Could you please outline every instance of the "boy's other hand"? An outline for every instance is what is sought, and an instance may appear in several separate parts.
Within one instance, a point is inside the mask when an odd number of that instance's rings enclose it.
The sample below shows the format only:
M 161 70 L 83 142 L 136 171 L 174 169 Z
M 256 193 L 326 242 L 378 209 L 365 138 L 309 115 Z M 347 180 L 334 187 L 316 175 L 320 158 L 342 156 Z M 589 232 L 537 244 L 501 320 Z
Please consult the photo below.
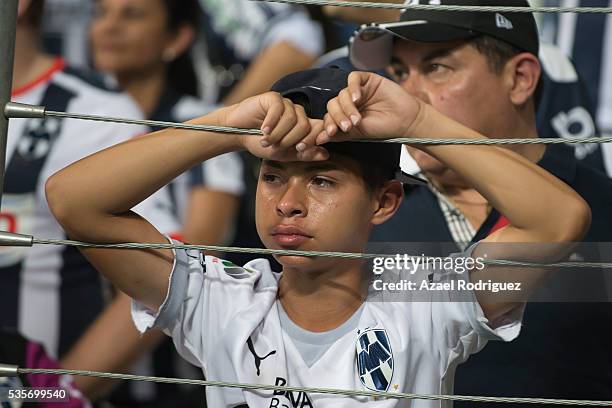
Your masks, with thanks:
M 348 87 L 341 91 L 339 95 L 327 104 L 328 112 L 325 117 L 325 129 L 317 136 L 316 143 L 320 145 L 332 141 L 344 141 L 358 139 L 382 139 L 410 137 L 415 124 L 420 116 L 422 103 L 412 96 L 396 83 L 376 74 L 364 72 L 352 72 L 348 79 Z
M 260 128 L 263 133 L 262 137 L 247 135 L 241 136 L 241 145 L 254 155 L 264 159 L 284 161 L 314 161 L 325 160 L 329 157 L 326 149 L 315 145 L 316 137 L 323 129 L 323 121 L 308 118 L 302 106 L 295 104 L 274 91 L 249 98 L 240 103 L 227 108 L 224 121 L 226 126 L 245 128 Z

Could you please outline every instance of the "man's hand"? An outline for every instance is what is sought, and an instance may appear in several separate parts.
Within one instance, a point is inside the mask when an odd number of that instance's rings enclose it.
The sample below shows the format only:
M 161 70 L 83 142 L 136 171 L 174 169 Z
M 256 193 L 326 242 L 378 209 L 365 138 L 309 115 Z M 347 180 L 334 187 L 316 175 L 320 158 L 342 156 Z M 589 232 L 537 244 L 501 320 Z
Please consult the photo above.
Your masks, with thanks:
M 325 130 L 318 135 L 316 140 L 317 146 L 331 141 L 342 141 L 358 139 L 383 139 L 403 137 L 410 137 L 420 116 L 422 103 L 408 93 L 397 84 L 378 75 L 364 72 L 352 72 L 348 80 L 348 87 L 328 103 L 328 112 L 325 117 Z
M 263 133 L 262 137 L 247 135 L 241 137 L 241 145 L 254 155 L 266 159 L 284 161 L 295 161 L 326 160 L 329 156 L 324 148 L 315 146 L 315 138 L 323 129 L 323 121 L 308 118 L 302 106 L 293 104 L 289 99 L 283 98 L 278 93 L 269 92 L 264 94 L 249 98 L 240 103 L 226 109 L 224 120 L 227 126 L 243 128 L 260 128 Z

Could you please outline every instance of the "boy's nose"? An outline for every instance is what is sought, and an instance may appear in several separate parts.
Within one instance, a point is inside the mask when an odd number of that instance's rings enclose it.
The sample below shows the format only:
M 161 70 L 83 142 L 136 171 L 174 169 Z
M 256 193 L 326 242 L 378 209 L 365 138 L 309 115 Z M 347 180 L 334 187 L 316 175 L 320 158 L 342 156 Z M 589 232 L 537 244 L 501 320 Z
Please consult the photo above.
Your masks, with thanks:
M 297 183 L 289 183 L 287 188 L 277 204 L 277 215 L 284 217 L 288 217 L 305 216 L 307 212 L 305 203 L 306 199 L 306 195 L 303 187 L 297 185 Z

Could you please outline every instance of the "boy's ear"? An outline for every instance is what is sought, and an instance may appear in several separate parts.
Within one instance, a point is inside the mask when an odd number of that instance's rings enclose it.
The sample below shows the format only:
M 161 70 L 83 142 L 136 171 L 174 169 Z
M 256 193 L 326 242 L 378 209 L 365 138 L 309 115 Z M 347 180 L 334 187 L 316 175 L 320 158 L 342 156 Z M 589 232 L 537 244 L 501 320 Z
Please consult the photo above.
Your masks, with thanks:
M 402 183 L 397 180 L 390 180 L 385 183 L 384 186 L 380 188 L 375 197 L 375 207 L 371 222 L 374 225 L 381 225 L 392 217 L 397 211 L 404 197 L 404 192 Z

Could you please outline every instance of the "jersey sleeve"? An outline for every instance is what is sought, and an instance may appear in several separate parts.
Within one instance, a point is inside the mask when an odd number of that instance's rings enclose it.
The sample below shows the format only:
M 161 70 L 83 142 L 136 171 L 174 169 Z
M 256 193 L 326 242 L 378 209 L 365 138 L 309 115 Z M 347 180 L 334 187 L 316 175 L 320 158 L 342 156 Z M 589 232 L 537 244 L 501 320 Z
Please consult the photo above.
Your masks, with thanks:
M 518 307 L 493 322 L 487 319 L 477 299 L 474 291 L 461 291 L 454 289 L 449 291 L 435 292 L 431 305 L 431 318 L 434 342 L 440 357 L 443 369 L 447 369 L 465 361 L 471 355 L 481 350 L 489 340 L 510 342 L 520 334 L 524 305 Z M 458 273 L 453 270 L 435 271 L 432 279 L 449 282 L 455 280 L 454 288 L 459 288 L 458 281 L 470 281 L 470 273 Z M 470 258 L 476 244 L 463 253 L 450 255 L 451 258 Z
M 240 267 L 215 257 L 206 256 L 196 251 L 176 250 L 167 296 L 157 313 L 147 308 L 137 301 L 132 301 L 132 317 L 137 328 L 142 334 L 153 327 L 159 328 L 172 337 L 176 348 L 180 355 L 193 364 L 206 370 L 207 352 L 214 349 L 213 344 L 219 344 L 228 324 L 236 314 L 246 312 L 254 304 L 255 284 L 261 275 L 259 271 L 253 269 Z

